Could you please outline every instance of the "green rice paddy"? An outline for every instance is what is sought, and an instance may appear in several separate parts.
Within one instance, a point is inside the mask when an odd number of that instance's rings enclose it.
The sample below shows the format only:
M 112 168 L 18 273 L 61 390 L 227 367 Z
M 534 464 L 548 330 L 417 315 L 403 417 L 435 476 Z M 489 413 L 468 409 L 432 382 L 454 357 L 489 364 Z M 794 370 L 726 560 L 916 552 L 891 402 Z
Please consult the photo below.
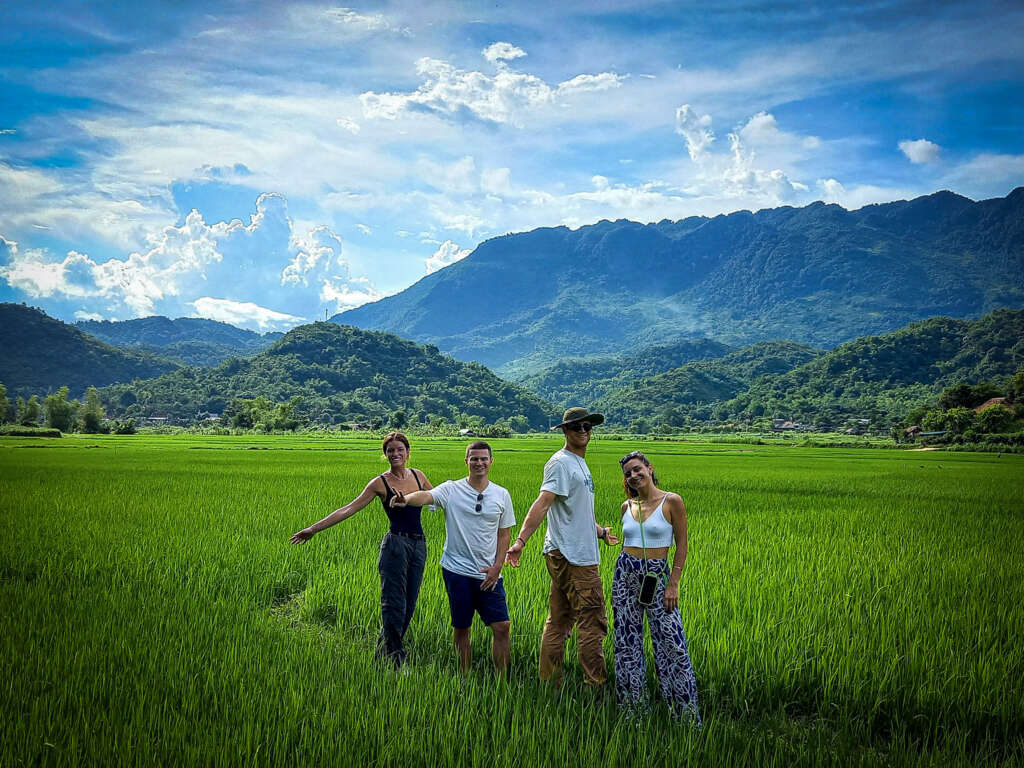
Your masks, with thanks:
M 421 600 L 407 639 L 412 664 L 397 674 L 373 659 L 379 620 L 377 550 L 387 523 L 378 503 L 299 547 L 288 536 L 356 496 L 370 477 L 387 469 L 376 441 L 353 438 L 78 436 L 55 440 L 0 438 L 0 765 L 373 765 L 556 766 L 1021 765 L 1024 755 L 1024 456 L 666 442 L 593 441 L 587 457 L 597 485 L 599 523 L 616 525 L 622 493 L 617 458 L 635 447 L 648 451 L 664 487 L 682 494 L 689 512 L 690 552 L 679 600 L 700 688 L 703 729 L 673 722 L 661 708 L 640 723 L 620 718 L 613 696 L 596 698 L 583 688 L 572 640 L 561 698 L 536 681 L 536 663 L 548 585 L 539 536 L 530 541 L 520 569 L 505 572 L 513 630 L 512 669 L 507 683 L 492 676 L 487 630 L 474 627 L 474 667 L 466 678 L 457 671 L 439 561 L 444 534 L 440 514 L 425 514 L 429 556 Z M 538 489 L 543 462 L 561 444 L 553 439 L 497 440 L 492 479 L 510 489 L 520 523 Z M 435 482 L 464 475 L 463 441 L 414 439 L 411 461 Z M 617 550 L 601 547 L 607 593 Z

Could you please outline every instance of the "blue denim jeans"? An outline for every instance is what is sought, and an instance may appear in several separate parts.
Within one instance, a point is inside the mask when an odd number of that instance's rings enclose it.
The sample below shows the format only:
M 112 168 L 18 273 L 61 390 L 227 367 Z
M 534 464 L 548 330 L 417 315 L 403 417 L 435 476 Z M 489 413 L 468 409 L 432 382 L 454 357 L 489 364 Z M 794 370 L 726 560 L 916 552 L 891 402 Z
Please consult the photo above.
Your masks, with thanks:
M 388 531 L 381 543 L 378 566 L 381 582 L 381 606 L 382 626 L 377 649 L 378 656 L 386 656 L 398 667 L 405 661 L 407 653 L 403 646 L 403 638 L 409 626 L 417 601 L 423 576 L 427 554 L 425 539 L 395 534 Z

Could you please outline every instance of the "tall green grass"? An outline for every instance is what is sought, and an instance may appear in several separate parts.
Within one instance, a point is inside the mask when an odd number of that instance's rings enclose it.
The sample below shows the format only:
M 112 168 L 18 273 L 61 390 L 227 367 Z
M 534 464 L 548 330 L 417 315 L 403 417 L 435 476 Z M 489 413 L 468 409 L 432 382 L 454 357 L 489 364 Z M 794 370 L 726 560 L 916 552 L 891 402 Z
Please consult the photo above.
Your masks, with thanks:
M 369 478 L 386 469 L 377 444 L 363 439 L 123 436 L 0 440 L 0 706 L 0 765 L 214 764 L 534 765 L 748 765 L 1019 764 L 1024 754 L 1024 461 L 1019 456 L 595 440 L 587 456 L 596 481 L 599 522 L 616 525 L 621 494 L 617 457 L 637 447 L 649 452 L 664 487 L 681 493 L 690 512 L 690 554 L 679 601 L 698 678 L 705 725 L 699 732 L 673 722 L 661 708 L 641 723 L 621 719 L 612 699 L 594 699 L 583 687 L 571 640 L 565 689 L 559 698 L 534 678 L 548 583 L 538 537 L 530 542 L 521 569 L 505 571 L 513 629 L 512 672 L 506 683 L 492 677 L 487 630 L 473 629 L 474 670 L 464 679 L 455 664 L 439 560 L 444 535 L 440 514 L 425 514 L 429 559 L 421 600 L 407 639 L 412 663 L 404 674 L 389 670 L 372 658 L 379 621 L 377 549 L 387 521 L 377 503 L 298 548 L 287 537 L 357 494 Z M 497 440 L 492 479 L 510 489 L 520 523 L 537 491 L 542 467 L 556 440 Z M 463 441 L 416 439 L 410 460 L 435 482 L 464 474 Z M 616 551 L 602 547 L 602 571 L 609 589 Z

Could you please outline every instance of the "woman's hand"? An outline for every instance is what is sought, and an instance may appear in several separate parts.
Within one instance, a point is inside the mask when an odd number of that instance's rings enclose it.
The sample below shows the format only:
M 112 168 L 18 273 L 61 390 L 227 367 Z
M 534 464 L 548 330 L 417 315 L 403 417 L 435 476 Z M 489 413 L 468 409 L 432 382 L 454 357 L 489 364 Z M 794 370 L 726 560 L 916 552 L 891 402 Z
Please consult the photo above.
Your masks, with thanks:
M 663 601 L 665 609 L 670 611 L 675 610 L 678 606 L 678 585 L 667 584 L 664 594 Z
M 310 539 L 315 535 L 316 531 L 310 526 L 297 532 L 291 537 L 290 542 L 293 544 L 299 544 L 304 543 Z
M 403 492 L 399 490 L 395 490 L 395 494 L 391 499 L 389 507 L 394 508 L 404 508 L 407 504 L 405 496 Z

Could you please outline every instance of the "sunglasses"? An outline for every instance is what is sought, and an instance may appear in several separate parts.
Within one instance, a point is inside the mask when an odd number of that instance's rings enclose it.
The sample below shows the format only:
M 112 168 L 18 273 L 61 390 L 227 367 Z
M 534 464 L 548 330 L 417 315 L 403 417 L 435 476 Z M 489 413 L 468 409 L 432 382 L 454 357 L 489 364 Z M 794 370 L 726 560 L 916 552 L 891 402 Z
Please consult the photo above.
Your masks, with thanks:
M 483 494 L 481 491 L 477 496 L 475 510 L 476 512 L 480 512 L 482 508 Z
M 593 428 L 593 425 L 588 422 L 574 422 L 565 425 L 565 428 L 573 431 L 589 433 Z

